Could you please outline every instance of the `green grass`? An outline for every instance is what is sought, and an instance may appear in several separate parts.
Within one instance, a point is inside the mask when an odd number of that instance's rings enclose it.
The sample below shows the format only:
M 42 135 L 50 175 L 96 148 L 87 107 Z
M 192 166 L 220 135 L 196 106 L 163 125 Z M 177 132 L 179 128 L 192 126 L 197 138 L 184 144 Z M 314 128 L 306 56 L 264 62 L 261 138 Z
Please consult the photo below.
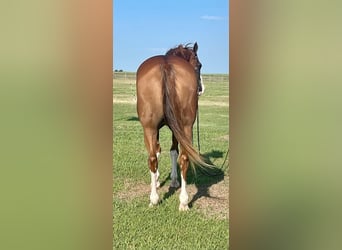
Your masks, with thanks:
M 148 197 L 144 199 L 139 199 L 133 202 L 129 202 L 114 200 L 114 209 L 115 213 L 114 222 L 114 249 L 208 249 L 226 249 L 228 244 L 227 225 L 225 221 L 221 221 L 206 218 L 199 213 L 193 210 L 186 213 L 180 213 L 176 209 L 178 202 L 178 197 L 172 196 L 171 198 L 156 207 L 151 208 L 147 207 Z
M 177 192 L 169 196 L 160 190 L 158 192 L 162 202 L 154 208 L 149 208 L 149 194 L 128 199 L 120 198 L 120 194 L 125 192 L 136 183 L 148 188 L 150 184 L 150 176 L 147 164 L 147 155 L 143 138 L 142 128 L 137 118 L 135 102 L 135 89 L 134 74 L 129 74 L 127 78 L 114 78 L 113 96 L 119 101 L 113 103 L 113 163 L 113 243 L 114 249 L 227 249 L 229 232 L 228 227 L 228 219 L 217 218 L 213 216 L 207 216 L 197 205 L 195 200 L 189 212 L 181 213 L 178 210 L 179 201 Z M 224 162 L 226 153 L 228 149 L 228 131 L 229 127 L 228 100 L 229 90 L 227 81 L 215 80 L 215 75 L 210 75 L 211 81 L 205 81 L 206 91 L 199 101 L 200 121 L 200 139 L 201 153 L 211 162 L 220 167 Z M 171 145 L 171 132 L 165 127 L 160 130 L 160 142 L 162 149 L 161 157 L 159 162 L 160 180 L 165 182 L 165 186 L 169 185 L 170 164 L 169 149 Z M 198 172 L 194 174 L 190 171 L 188 178 L 188 184 L 196 187 L 207 186 L 222 180 L 223 176 L 219 177 L 208 177 Z M 196 124 L 194 124 L 194 144 L 197 148 Z M 226 176 L 229 170 L 225 166 L 222 170 Z M 218 79 L 224 79 L 221 75 Z

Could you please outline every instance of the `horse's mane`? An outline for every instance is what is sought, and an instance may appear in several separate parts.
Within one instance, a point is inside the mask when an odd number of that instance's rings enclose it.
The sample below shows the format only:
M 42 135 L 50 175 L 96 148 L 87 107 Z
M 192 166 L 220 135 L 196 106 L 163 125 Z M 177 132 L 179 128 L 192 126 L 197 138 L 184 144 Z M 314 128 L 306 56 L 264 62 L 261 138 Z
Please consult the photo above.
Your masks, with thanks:
M 181 44 L 176 47 L 172 48 L 167 51 L 165 55 L 167 56 L 172 55 L 181 57 L 188 61 L 190 60 L 190 56 L 194 53 L 192 43 L 189 43 L 185 45 Z

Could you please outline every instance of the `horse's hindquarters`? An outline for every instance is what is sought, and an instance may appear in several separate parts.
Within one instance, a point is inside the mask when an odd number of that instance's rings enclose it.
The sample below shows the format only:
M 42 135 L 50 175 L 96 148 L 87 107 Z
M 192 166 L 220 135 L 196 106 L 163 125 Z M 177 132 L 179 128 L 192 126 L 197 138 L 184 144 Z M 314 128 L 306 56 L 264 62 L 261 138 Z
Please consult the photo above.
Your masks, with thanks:
M 142 123 L 143 127 L 148 126 L 157 128 L 158 123 L 162 120 L 163 114 L 163 103 L 162 80 L 162 73 L 160 69 L 160 65 L 165 62 L 162 56 L 157 56 L 147 59 L 139 68 L 137 74 L 136 82 L 137 98 L 137 110 L 140 122 Z

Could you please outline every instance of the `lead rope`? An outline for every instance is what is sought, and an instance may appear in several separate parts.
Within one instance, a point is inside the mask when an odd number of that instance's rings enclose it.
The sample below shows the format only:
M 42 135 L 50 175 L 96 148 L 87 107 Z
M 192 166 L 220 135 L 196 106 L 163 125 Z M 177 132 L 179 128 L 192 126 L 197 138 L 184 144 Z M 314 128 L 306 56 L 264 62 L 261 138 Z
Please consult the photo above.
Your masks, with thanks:
M 197 140 L 199 155 L 200 153 L 200 141 L 199 126 L 199 106 L 197 109 Z M 225 164 L 228 158 L 229 152 L 229 147 L 228 147 L 225 157 L 225 158 L 220 168 L 221 169 L 225 168 L 224 167 L 224 163 Z M 227 168 L 229 168 L 229 163 L 228 161 Z
M 197 108 L 197 137 L 198 149 L 200 155 L 200 145 L 199 130 L 199 108 Z

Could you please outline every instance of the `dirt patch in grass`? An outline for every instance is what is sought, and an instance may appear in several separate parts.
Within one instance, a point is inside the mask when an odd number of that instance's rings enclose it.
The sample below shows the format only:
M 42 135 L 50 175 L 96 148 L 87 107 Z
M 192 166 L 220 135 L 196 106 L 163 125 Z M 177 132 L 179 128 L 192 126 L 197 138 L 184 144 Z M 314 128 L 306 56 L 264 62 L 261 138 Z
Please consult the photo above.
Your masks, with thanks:
M 123 200 L 130 201 L 136 198 L 142 197 L 150 193 L 150 185 L 148 185 L 144 183 L 140 183 L 134 182 L 130 180 L 126 179 L 124 182 L 124 186 L 123 190 L 125 191 L 118 192 L 118 193 L 114 195 L 115 197 Z
M 204 185 L 202 186 L 188 185 L 188 192 L 190 197 L 199 197 L 193 202 L 193 206 L 198 208 L 202 212 L 209 217 L 213 217 L 221 219 L 227 219 L 229 216 L 229 184 L 228 177 L 225 177 L 225 179 L 219 182 L 208 187 Z
M 136 98 L 130 97 L 126 98 L 122 98 L 118 99 L 114 97 L 113 99 L 113 103 L 117 103 L 130 104 L 136 104 L 137 102 Z
M 197 186 L 193 184 L 187 185 L 187 189 L 190 201 L 189 205 L 194 209 L 198 210 L 207 216 L 211 218 L 226 219 L 229 217 L 229 180 L 227 175 L 223 180 L 217 183 L 210 185 L 205 185 Z M 134 199 L 144 197 L 148 200 L 150 192 L 150 185 L 145 183 L 139 183 L 128 180 L 124 181 L 124 191 L 119 192 L 114 196 L 117 198 L 128 201 L 132 201 Z M 169 192 L 169 185 L 167 184 L 158 189 L 159 195 L 161 199 L 165 193 Z M 173 195 L 179 196 L 180 187 Z
M 221 140 L 228 141 L 229 141 L 229 135 L 225 135 L 218 138 Z
M 222 102 L 212 101 L 206 100 L 202 100 L 199 104 L 199 105 L 204 106 L 216 106 L 225 107 L 229 107 L 229 103 L 227 102 Z

